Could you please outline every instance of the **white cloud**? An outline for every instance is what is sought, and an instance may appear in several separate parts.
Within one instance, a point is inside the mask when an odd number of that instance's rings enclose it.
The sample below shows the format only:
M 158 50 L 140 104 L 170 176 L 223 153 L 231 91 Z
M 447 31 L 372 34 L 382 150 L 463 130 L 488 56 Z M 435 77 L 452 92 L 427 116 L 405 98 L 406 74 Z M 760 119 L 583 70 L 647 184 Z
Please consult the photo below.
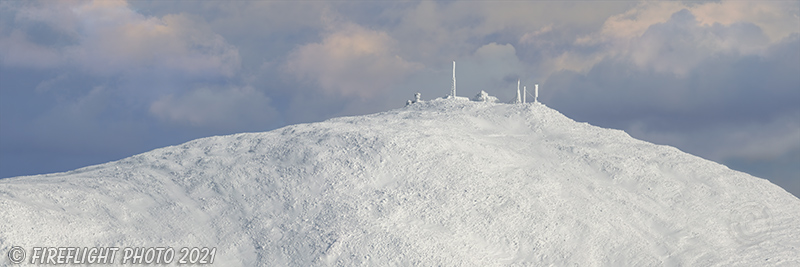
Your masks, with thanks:
M 177 124 L 190 129 L 261 123 L 281 112 L 279 120 L 291 122 L 321 120 L 332 116 L 362 114 L 399 106 L 415 92 L 422 92 L 424 100 L 449 93 L 451 60 L 458 60 L 459 95 L 470 96 L 484 89 L 504 100 L 510 100 L 518 77 L 526 84 L 552 82 L 552 87 L 543 87 L 541 99 L 567 111 L 580 105 L 583 113 L 604 113 L 593 120 L 615 120 L 624 129 L 628 113 L 649 113 L 652 117 L 645 126 L 653 127 L 683 111 L 699 114 L 688 121 L 723 119 L 728 116 L 704 118 L 700 115 L 721 110 L 759 109 L 763 118 L 776 116 L 778 111 L 761 107 L 776 106 L 774 99 L 796 99 L 796 80 L 787 80 L 797 69 L 789 49 L 777 49 L 775 44 L 798 31 L 798 3 L 785 1 L 718 1 L 712 2 L 634 1 L 515 1 L 495 2 L 473 1 L 427 1 L 378 3 L 366 5 L 335 2 L 298 3 L 289 1 L 196 2 L 99 0 L 93 1 L 0 2 L 0 64 L 13 68 L 55 69 L 57 73 L 39 82 L 38 93 L 65 102 L 63 106 L 77 105 L 72 112 L 64 108 L 53 111 L 93 119 L 93 114 L 128 113 Z M 782 145 L 792 146 L 794 129 L 769 126 L 766 130 L 776 134 L 760 137 L 780 143 L 725 151 L 724 155 L 756 155 L 759 148 L 778 151 Z M 694 130 L 677 127 L 675 136 L 690 138 Z M 747 105 L 715 105 L 747 98 Z M 769 49 L 776 49 L 777 57 L 790 58 L 781 62 L 770 57 Z M 684 8 L 694 19 L 673 16 Z M 41 38 L 43 25 L 57 34 Z M 278 112 L 269 107 L 271 99 L 279 100 Z M 699 150 L 703 153 L 725 147 L 721 146 Z M 284 74 L 302 81 L 282 79 Z M 708 124 L 708 131 L 721 126 Z M 87 88 L 104 88 L 89 93 Z
M 576 33 L 587 33 L 598 28 L 608 16 L 624 11 L 631 3 L 622 1 L 614 2 L 581 2 L 580 6 L 570 2 L 548 1 L 506 1 L 501 3 L 489 1 L 454 1 L 450 2 L 420 1 L 410 8 L 400 11 L 392 11 L 386 21 L 398 21 L 387 31 L 393 37 L 401 42 L 399 49 L 409 58 L 417 62 L 423 62 L 428 66 L 469 55 L 482 45 L 490 42 L 527 44 L 544 34 L 556 32 L 547 38 L 549 43 L 555 39 L 559 42 Z
M 5 7 L 16 11 L 14 21 L 18 23 L 35 22 L 41 22 L 54 29 L 58 32 L 73 37 L 80 35 L 80 22 L 81 18 L 75 14 L 72 9 L 78 6 L 90 4 L 88 1 L 35 1 L 19 2 L 14 5 L 9 5 Z M 116 0 L 111 0 L 93 4 L 101 4 L 107 7 L 118 7 L 124 5 L 124 3 Z M 114 14 L 117 16 L 123 15 L 121 14 Z
M 328 33 L 320 43 L 312 43 L 301 46 L 291 53 L 285 66 L 286 71 L 301 80 L 308 79 L 317 83 L 324 92 L 331 94 L 369 98 L 388 89 L 392 85 L 410 73 L 422 68 L 421 64 L 406 61 L 393 50 L 396 41 L 384 32 L 366 29 L 354 24 L 346 24 Z
M 521 79 L 524 85 L 526 76 L 524 64 L 519 59 L 516 54 L 516 50 L 512 44 L 505 44 L 489 43 L 479 48 L 470 56 L 466 57 L 462 60 L 458 61 L 457 73 L 460 91 L 459 95 L 471 97 L 482 90 L 499 97 L 505 102 L 510 95 L 515 87 L 517 79 Z
M 196 89 L 184 84 L 191 83 L 213 86 L 214 82 L 235 77 L 241 66 L 238 50 L 217 33 L 201 18 L 186 14 L 169 14 L 161 16 L 146 16 L 132 9 L 127 2 L 119 0 L 28 2 L 10 5 L 15 14 L 13 30 L 0 33 L 0 56 L 2 64 L 12 67 L 55 69 L 61 73 L 58 77 L 38 83 L 37 92 L 55 92 L 50 88 L 65 87 L 62 101 L 71 108 L 97 106 L 86 101 L 100 95 L 110 102 L 120 104 L 106 107 L 116 111 L 150 105 L 150 114 L 164 120 L 198 126 L 224 126 L 237 127 L 245 123 L 271 118 L 274 112 L 269 105 L 269 98 L 249 87 L 224 90 L 214 90 L 204 87 Z M 67 42 L 47 43 L 47 38 L 36 38 L 37 30 L 46 27 L 45 35 L 66 38 Z M 104 84 L 84 96 L 76 98 L 87 84 L 74 81 L 86 77 L 86 83 Z M 98 117 L 79 110 L 72 110 L 74 119 Z
M 609 17 L 603 24 L 601 31 L 578 38 L 575 43 L 582 44 L 593 44 L 611 42 L 617 42 L 619 46 L 626 40 L 642 36 L 647 29 L 653 25 L 667 22 L 675 13 L 683 9 L 688 10 L 696 19 L 700 26 L 708 27 L 717 24 L 728 26 L 735 23 L 748 22 L 757 25 L 770 37 L 770 41 L 774 43 L 800 30 L 797 26 L 797 20 L 800 13 L 800 6 L 795 3 L 776 1 L 727 1 L 699 3 L 685 3 L 670 1 L 659 1 L 651 2 L 647 1 L 640 3 L 635 7 L 623 13 Z
M 62 46 L 44 45 L 32 42 L 28 35 L 17 30 L 6 36 L 0 36 L 0 42 L 6 49 L 0 50 L 0 56 L 7 65 L 45 68 L 60 67 L 76 67 L 95 75 L 108 75 L 138 71 L 174 71 L 178 74 L 201 76 L 232 76 L 239 69 L 240 61 L 237 49 L 226 43 L 222 37 L 212 32 L 207 25 L 186 15 L 168 15 L 161 17 L 146 17 L 129 8 L 125 1 L 101 0 L 88 2 L 57 2 L 51 6 L 49 2 L 28 4 L 19 7 L 15 20 L 20 25 L 27 23 L 44 23 L 58 33 L 75 39 L 74 43 Z
M 679 2 L 667 1 L 659 1 L 655 2 L 642 2 L 635 7 L 621 14 L 614 15 L 605 20 L 600 31 L 587 36 L 580 37 L 576 41 L 577 44 L 594 44 L 608 42 L 622 41 L 641 36 L 649 27 L 655 24 L 667 22 L 674 13 L 687 7 Z
M 685 75 L 705 59 L 722 55 L 734 55 L 732 56 L 759 54 L 765 51 L 769 46 L 768 40 L 759 27 L 749 23 L 741 23 L 725 26 L 717 24 L 708 26 L 699 24 L 695 18 L 689 11 L 684 9 L 674 14 L 668 22 L 653 25 L 641 36 L 630 40 L 630 44 L 625 51 L 616 51 L 616 53 L 628 58 L 638 66 L 645 69 L 650 68 L 658 72 L 673 73 L 677 75 Z
M 605 58 L 625 57 L 641 68 L 683 76 L 704 60 L 721 54 L 760 55 L 771 45 L 794 33 L 800 32 L 797 26 L 798 5 L 788 5 L 782 2 L 753 2 L 729 1 L 702 3 L 661 2 L 644 2 L 622 14 L 609 17 L 604 23 L 600 31 L 577 38 L 575 44 L 579 46 L 600 48 L 589 53 L 578 53 L 567 51 L 557 58 L 567 58 L 570 64 L 564 64 L 563 69 L 585 71 Z M 564 60 L 555 59 L 556 64 Z
M 553 30 L 553 24 L 549 24 L 545 26 L 532 32 L 526 33 L 522 35 L 519 40 L 519 43 L 524 44 L 530 44 L 535 42 L 537 37 L 550 32 Z
M 4 65 L 38 68 L 49 68 L 57 66 L 62 63 L 62 58 L 58 52 L 44 46 L 36 44 L 31 42 L 26 34 L 19 30 L 14 30 L 7 36 L 0 36 L 0 61 Z
M 712 25 L 716 23 L 727 26 L 739 22 L 749 22 L 759 26 L 769 38 L 771 43 L 777 42 L 793 33 L 800 32 L 798 21 L 800 14 L 800 4 L 795 1 L 732 1 L 728 0 L 726 1 L 705 3 L 701 5 L 690 7 L 690 9 L 697 19 L 702 25 Z

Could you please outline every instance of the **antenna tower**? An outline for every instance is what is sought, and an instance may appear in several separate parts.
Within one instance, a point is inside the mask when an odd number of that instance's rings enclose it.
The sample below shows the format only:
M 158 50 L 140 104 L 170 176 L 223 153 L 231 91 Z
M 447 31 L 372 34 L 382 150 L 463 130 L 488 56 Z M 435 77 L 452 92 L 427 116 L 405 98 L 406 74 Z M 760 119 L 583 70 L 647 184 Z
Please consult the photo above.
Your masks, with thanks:
M 453 72 L 452 81 L 451 94 L 450 94 L 454 99 L 456 96 L 456 78 L 455 71 L 456 63 L 457 62 L 453 61 Z
M 527 91 L 526 86 L 523 86 L 522 101 L 523 104 L 526 103 L 526 99 Z

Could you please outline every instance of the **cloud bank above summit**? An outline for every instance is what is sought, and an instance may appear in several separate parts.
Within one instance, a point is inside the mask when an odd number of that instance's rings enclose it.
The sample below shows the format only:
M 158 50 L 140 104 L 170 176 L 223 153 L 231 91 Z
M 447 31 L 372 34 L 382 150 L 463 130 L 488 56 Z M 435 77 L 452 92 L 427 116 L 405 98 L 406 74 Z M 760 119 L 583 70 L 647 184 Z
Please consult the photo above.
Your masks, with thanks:
M 504 101 L 513 99 L 516 80 L 541 86 L 541 101 L 575 119 L 624 130 L 638 138 L 669 145 L 769 179 L 797 195 L 800 189 L 800 82 L 800 23 L 800 4 L 793 2 L 724 1 L 712 2 L 446 2 L 424 1 L 396 2 L 308 2 L 240 1 L 236 3 L 139 1 L 0 2 L 0 165 L 0 177 L 69 170 L 204 136 L 247 131 L 263 131 L 294 123 L 316 121 L 338 116 L 370 113 L 399 107 L 417 91 L 426 99 L 444 96 L 450 88 L 450 62 L 458 61 L 459 94 L 467 97 L 484 90 Z

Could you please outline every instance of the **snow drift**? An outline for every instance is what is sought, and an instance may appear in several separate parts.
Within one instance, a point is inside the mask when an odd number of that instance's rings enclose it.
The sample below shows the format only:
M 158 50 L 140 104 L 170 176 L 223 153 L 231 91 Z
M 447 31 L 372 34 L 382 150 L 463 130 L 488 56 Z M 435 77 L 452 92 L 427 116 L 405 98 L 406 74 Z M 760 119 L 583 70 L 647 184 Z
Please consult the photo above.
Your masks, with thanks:
M 217 247 L 215 265 L 226 266 L 412 265 L 433 266 L 556 265 L 606 266 L 743 266 L 800 264 L 800 199 L 764 180 L 682 152 L 677 149 L 636 140 L 620 130 L 605 129 L 572 120 L 541 104 L 502 104 L 456 100 L 425 101 L 380 114 L 332 119 L 317 123 L 294 125 L 268 132 L 209 137 L 70 172 L 0 179 L 0 257 L 14 245 L 29 249 L 38 246 Z M 4 256 L 0 265 L 10 264 Z

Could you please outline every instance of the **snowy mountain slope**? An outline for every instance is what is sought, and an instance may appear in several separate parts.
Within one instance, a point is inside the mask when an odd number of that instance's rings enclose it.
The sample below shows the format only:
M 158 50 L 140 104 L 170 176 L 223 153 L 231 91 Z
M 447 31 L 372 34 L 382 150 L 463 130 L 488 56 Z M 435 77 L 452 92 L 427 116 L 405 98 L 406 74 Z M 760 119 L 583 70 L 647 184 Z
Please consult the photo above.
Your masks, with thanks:
M 674 148 L 635 140 L 625 133 L 576 122 L 541 104 L 500 104 L 450 100 L 433 100 L 378 114 L 332 119 L 325 122 L 295 125 L 263 133 L 247 133 L 198 139 L 181 145 L 162 148 L 114 162 L 56 174 L 0 179 L 0 255 L 5 255 L 11 246 L 119 246 L 217 247 L 215 264 L 222 266 L 419 265 L 428 266 L 577 265 L 586 266 L 713 266 L 800 265 L 800 199 L 764 180 L 682 152 Z M 3 258 L 0 265 L 10 264 Z

